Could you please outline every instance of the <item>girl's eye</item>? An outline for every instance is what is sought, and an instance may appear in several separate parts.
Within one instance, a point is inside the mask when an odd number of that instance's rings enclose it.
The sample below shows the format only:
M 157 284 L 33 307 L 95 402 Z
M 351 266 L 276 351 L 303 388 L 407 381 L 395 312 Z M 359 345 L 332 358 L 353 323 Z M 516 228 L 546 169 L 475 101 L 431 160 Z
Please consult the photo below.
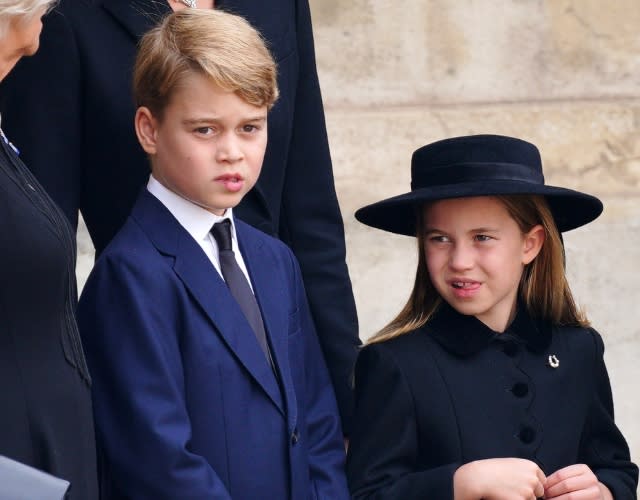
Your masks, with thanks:
M 448 237 L 443 235 L 432 235 L 428 237 L 429 242 L 440 243 L 445 243 L 450 241 Z
M 256 125 L 251 124 L 247 124 L 242 127 L 243 132 L 247 133 L 251 133 L 259 129 L 258 128 Z

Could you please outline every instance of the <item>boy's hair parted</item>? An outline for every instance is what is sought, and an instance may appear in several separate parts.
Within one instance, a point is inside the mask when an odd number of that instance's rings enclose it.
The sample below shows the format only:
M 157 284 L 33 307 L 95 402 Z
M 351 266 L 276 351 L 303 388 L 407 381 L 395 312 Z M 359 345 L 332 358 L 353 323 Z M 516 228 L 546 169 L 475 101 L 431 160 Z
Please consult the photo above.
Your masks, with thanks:
M 494 197 L 504 204 L 510 215 L 518 225 L 523 234 L 538 224 L 542 225 L 545 237 L 541 250 L 534 260 L 525 267 L 519 284 L 518 299 L 524 303 L 532 317 L 549 321 L 555 325 L 578 326 L 587 327 L 589 323 L 585 315 L 576 305 L 566 277 L 564 262 L 564 250 L 561 237 L 546 199 L 539 195 L 500 195 Z M 426 324 L 439 307 L 443 300 L 431 282 L 427 267 L 424 249 L 424 228 L 423 219 L 428 203 L 418 209 L 417 220 L 418 264 L 414 286 L 409 299 L 398 315 L 387 325 L 370 339 L 369 343 L 382 342 L 417 329 Z
M 158 25 L 143 36 L 140 42 L 133 71 L 133 89 L 136 106 L 145 106 L 156 116 L 161 117 L 176 87 L 190 74 L 197 73 L 208 77 L 223 90 L 234 92 L 250 105 L 272 107 L 278 96 L 276 64 L 260 34 L 242 17 L 214 9 L 183 9 L 167 16 Z

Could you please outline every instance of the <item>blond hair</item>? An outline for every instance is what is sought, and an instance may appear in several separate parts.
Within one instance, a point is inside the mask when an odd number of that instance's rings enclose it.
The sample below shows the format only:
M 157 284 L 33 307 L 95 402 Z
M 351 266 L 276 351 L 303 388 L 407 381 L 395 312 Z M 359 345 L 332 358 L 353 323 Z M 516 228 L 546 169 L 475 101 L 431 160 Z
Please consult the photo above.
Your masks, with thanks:
M 32 20 L 34 16 L 42 15 L 52 9 L 56 4 L 58 0 L 0 0 L 0 37 L 4 36 L 11 22 L 22 22 L 26 23 Z
M 518 297 L 523 303 L 532 317 L 548 321 L 555 325 L 590 326 L 586 316 L 576 305 L 566 277 L 564 262 L 564 249 L 561 237 L 546 199 L 538 195 L 503 195 L 494 197 L 504 204 L 509 214 L 518 225 L 523 235 L 539 224 L 543 227 L 545 236 L 541 250 L 535 259 L 524 268 L 519 285 Z M 426 204 L 418 210 L 417 219 L 418 265 L 413 289 L 408 301 L 398 315 L 387 325 L 370 339 L 370 343 L 385 341 L 417 329 L 426 324 L 436 311 L 442 302 L 442 298 L 433 285 L 429 276 L 424 248 L 424 214 L 429 205 Z
M 278 97 L 275 63 L 260 34 L 243 18 L 219 10 L 205 9 L 185 9 L 173 13 L 164 18 L 159 25 L 144 35 L 140 42 L 133 73 L 133 89 L 136 106 L 147 106 L 153 114 L 160 116 L 168 104 L 174 89 L 189 75 L 195 73 L 207 76 L 218 86 L 224 90 L 235 93 L 245 101 L 254 106 L 271 108 Z

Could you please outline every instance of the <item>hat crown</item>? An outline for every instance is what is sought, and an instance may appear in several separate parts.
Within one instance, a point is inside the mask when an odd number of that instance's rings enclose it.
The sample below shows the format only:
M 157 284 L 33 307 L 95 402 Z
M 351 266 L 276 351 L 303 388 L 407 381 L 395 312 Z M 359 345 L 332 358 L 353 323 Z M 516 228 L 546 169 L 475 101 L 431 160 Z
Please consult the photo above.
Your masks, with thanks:
M 516 181 L 537 184 L 544 184 L 540 153 L 535 145 L 517 138 L 495 135 L 475 135 L 473 136 L 457 137 L 443 140 L 421 147 L 413 153 L 411 167 L 412 189 L 416 189 L 467 182 L 478 182 L 489 183 L 503 181 Z

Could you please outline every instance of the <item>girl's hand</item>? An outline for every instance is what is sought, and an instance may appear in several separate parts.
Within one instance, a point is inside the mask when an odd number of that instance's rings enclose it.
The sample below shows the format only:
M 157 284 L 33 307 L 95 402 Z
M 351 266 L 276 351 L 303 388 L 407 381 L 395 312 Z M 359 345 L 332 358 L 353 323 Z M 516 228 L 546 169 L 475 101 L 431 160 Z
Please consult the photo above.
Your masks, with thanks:
M 454 500 L 533 500 L 543 496 L 546 478 L 541 469 L 532 461 L 516 458 L 498 458 L 474 461 L 463 465 L 454 473 Z
M 576 464 L 561 469 L 555 472 L 547 478 L 544 495 L 545 500 L 566 500 L 570 499 L 583 500 L 613 500 L 613 496 L 606 486 L 599 482 L 596 476 L 586 464 Z

